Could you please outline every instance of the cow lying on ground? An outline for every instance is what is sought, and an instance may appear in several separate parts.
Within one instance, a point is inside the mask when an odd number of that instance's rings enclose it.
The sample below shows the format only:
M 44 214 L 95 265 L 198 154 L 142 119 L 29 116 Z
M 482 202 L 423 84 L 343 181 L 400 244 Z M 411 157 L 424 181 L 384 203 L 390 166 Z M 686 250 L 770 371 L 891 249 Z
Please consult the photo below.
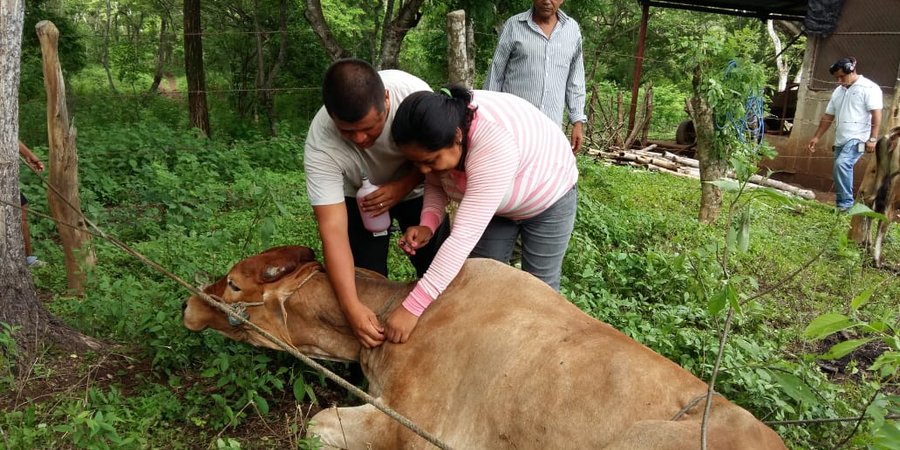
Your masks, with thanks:
M 698 449 L 707 384 L 682 368 L 606 324 L 591 318 L 534 276 L 492 260 L 471 258 L 441 297 L 424 312 L 407 344 L 386 344 L 374 349 L 362 348 L 345 319 L 323 270 L 306 247 L 279 247 L 238 262 L 224 278 L 205 290 L 231 304 L 244 301 L 248 320 L 311 357 L 360 362 L 373 395 L 454 449 Z M 363 406 L 325 409 L 314 416 L 309 430 L 329 448 L 366 449 L 431 449 L 431 445 L 369 404 Z M 717 395 L 713 399 L 708 431 L 708 449 L 785 449 L 778 435 L 743 409 Z M 184 325 L 195 332 L 210 327 L 230 338 L 269 348 L 277 347 L 243 326 L 230 324 L 226 315 L 208 306 L 203 300 L 193 295 L 185 305 Z M 394 282 L 366 272 L 358 272 L 356 281 L 360 299 L 383 318 L 401 303 L 414 284 Z
M 871 161 L 865 173 L 857 196 L 858 201 L 866 205 L 871 209 L 886 216 L 888 220 L 880 220 L 875 230 L 874 246 L 870 246 L 871 242 L 871 229 L 872 219 L 864 216 L 854 216 L 851 220 L 850 238 L 858 243 L 865 244 L 867 249 L 871 248 L 873 257 L 876 267 L 881 267 L 882 260 L 881 256 L 883 241 L 891 222 L 900 220 L 897 215 L 900 211 L 900 127 L 895 127 L 887 134 L 881 137 L 876 145 L 875 157 Z

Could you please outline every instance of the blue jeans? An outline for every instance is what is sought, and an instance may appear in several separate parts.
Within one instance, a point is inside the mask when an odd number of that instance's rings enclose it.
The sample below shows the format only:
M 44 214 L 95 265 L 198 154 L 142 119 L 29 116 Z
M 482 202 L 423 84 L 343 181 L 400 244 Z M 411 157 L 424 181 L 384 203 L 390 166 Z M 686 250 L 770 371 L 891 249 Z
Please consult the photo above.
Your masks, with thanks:
M 853 186 L 853 170 L 856 163 L 864 153 L 859 151 L 859 146 L 863 141 L 856 139 L 851 139 L 841 146 L 834 146 L 833 149 L 835 158 L 833 172 L 833 177 L 835 185 L 836 199 L 836 206 L 841 209 L 846 209 L 852 207 L 854 203 Z
M 507 218 L 496 216 L 492 219 L 470 256 L 489 258 L 508 263 L 512 253 L 517 236 L 521 234 L 522 248 L 522 269 L 537 277 L 558 291 L 560 286 L 561 269 L 563 260 L 574 226 L 577 203 L 577 188 L 573 188 L 546 210 L 536 216 L 522 220 L 511 220 Z

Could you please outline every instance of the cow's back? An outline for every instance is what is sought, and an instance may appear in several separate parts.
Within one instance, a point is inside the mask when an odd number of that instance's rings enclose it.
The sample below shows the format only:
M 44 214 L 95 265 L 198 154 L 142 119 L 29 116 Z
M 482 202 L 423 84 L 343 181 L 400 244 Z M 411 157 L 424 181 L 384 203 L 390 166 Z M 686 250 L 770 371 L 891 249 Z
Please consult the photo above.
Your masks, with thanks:
M 541 281 L 524 272 L 491 260 L 469 259 L 456 279 L 422 316 L 408 343 L 382 349 L 390 366 L 377 371 L 387 403 L 417 416 L 413 420 L 438 435 L 453 436 L 455 448 L 600 448 L 640 420 L 668 421 L 693 399 L 704 394 L 707 385 L 677 365 L 607 325 L 588 316 Z

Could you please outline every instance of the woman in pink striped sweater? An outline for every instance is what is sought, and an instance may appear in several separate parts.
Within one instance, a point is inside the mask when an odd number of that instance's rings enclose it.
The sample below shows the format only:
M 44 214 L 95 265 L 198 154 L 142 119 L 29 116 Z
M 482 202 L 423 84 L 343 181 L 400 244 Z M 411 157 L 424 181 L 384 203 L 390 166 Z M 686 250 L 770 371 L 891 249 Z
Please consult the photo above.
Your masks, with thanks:
M 443 243 L 430 267 L 404 301 L 387 320 L 385 336 L 395 343 L 405 342 L 416 325 L 418 318 L 457 275 L 467 257 L 485 257 L 508 263 L 517 237 L 522 239 L 522 268 L 558 290 L 562 261 L 573 229 L 577 203 L 576 183 L 578 174 L 570 143 L 560 127 L 527 101 L 510 94 L 488 91 L 471 91 L 455 86 L 435 92 L 418 92 L 410 95 L 400 105 L 392 123 L 392 136 L 401 151 L 426 177 L 424 200 L 419 226 L 409 227 L 400 242 L 401 249 L 411 254 L 427 243 L 444 218 L 447 204 L 451 199 L 459 202 L 449 238 Z

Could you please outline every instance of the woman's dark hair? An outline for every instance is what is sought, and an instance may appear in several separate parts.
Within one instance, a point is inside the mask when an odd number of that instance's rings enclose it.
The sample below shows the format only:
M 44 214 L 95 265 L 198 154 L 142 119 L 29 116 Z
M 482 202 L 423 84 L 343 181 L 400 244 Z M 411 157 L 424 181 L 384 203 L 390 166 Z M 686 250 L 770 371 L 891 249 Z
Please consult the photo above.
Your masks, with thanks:
M 384 85 L 377 71 L 368 62 L 358 59 L 349 58 L 338 60 L 327 69 L 323 83 L 323 103 L 330 116 L 345 122 L 356 122 L 364 118 L 374 106 L 379 114 L 383 112 L 385 107 L 385 90 Z
M 468 146 L 468 131 L 475 113 L 475 108 L 470 107 L 472 99 L 472 92 L 462 86 L 455 85 L 446 87 L 436 92 L 420 91 L 407 96 L 400 105 L 394 117 L 391 129 L 392 137 L 397 145 L 415 143 L 430 151 L 434 151 L 451 146 L 454 142 L 456 129 L 460 128 L 462 132 L 462 144 L 464 152 Z

